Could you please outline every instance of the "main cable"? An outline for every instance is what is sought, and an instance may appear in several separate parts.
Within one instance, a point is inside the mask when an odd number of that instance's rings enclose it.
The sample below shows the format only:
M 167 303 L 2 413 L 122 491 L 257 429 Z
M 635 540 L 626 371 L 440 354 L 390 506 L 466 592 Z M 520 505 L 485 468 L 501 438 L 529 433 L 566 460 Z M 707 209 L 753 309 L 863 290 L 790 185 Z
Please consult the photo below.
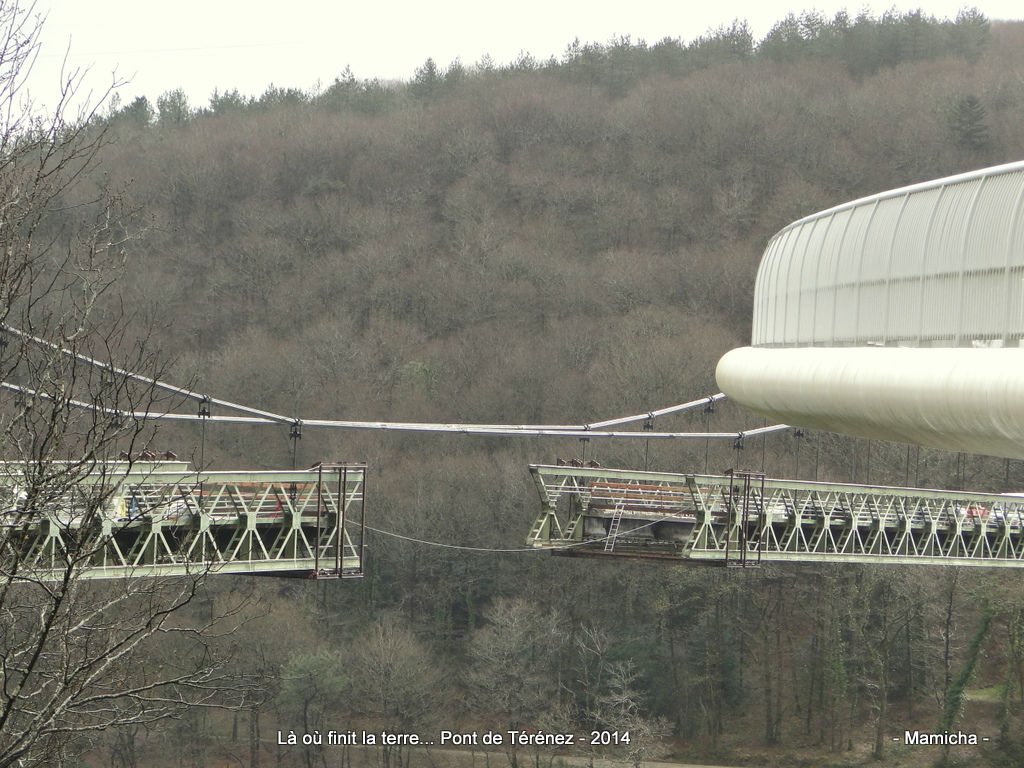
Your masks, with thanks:
M 127 412 L 68 399 L 67 404 L 75 407 L 92 410 L 119 419 L 130 419 L 138 421 L 155 420 L 228 423 L 232 424 L 282 426 L 286 424 L 310 427 L 455 434 L 469 436 L 574 437 L 578 438 L 639 439 L 724 439 L 740 440 L 790 429 L 789 425 L 779 424 L 745 430 L 712 433 L 700 432 L 612 431 L 582 427 L 531 425 L 484 425 L 449 423 L 421 423 L 315 420 L 289 419 L 283 422 L 260 416 L 203 415 L 175 413 Z M 0 382 L 0 387 L 43 399 L 51 399 L 50 395 L 17 385 Z M 668 409 L 675 412 L 708 402 L 709 398 L 702 399 Z M 635 416 L 626 419 L 637 420 Z
M 245 424 L 281 425 L 329 428 L 459 434 L 481 436 L 515 436 L 635 439 L 732 439 L 736 440 L 788 429 L 788 425 L 780 424 L 744 431 L 714 433 L 664 432 L 645 431 L 641 432 L 606 431 L 610 427 L 640 421 L 651 422 L 654 418 L 703 406 L 708 407 L 725 398 L 723 393 L 645 413 L 581 425 L 531 425 L 322 420 L 318 419 L 307 420 L 282 415 L 219 399 L 123 369 L 63 347 L 5 324 L 0 324 L 1 330 L 101 369 L 183 397 L 246 414 L 242 416 L 222 416 L 206 413 L 198 415 L 163 412 L 135 411 L 127 412 L 70 399 L 64 401 L 71 406 L 93 410 L 119 419 L 128 418 L 138 421 L 155 420 L 218 422 Z M 49 400 L 49 395 L 16 385 L 0 381 L 1 387 Z

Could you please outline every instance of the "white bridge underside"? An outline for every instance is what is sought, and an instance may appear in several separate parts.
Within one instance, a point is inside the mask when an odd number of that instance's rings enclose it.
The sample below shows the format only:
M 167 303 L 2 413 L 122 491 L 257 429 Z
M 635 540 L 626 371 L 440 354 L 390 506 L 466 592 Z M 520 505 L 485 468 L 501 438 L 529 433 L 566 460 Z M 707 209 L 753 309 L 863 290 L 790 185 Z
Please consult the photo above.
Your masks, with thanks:
M 755 412 L 791 425 L 955 451 L 1024 459 L 1024 350 L 1017 348 L 788 348 L 782 349 L 745 347 L 731 351 L 720 360 L 716 373 L 719 385 L 730 398 Z

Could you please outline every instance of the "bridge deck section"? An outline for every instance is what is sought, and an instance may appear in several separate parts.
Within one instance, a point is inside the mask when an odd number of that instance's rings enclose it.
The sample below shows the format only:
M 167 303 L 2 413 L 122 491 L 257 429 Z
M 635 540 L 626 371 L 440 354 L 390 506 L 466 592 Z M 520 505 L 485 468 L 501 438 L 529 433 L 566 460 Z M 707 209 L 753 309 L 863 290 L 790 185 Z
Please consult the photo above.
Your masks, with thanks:
M 528 545 L 567 555 L 613 556 L 730 566 L 750 566 L 765 562 L 813 562 L 900 563 L 1024 567 L 1024 496 L 770 479 L 754 474 L 708 475 L 659 473 L 613 469 L 534 465 L 529 467 L 541 498 L 541 510 L 528 537 Z
M 87 558 L 78 572 L 83 578 L 113 578 L 211 573 L 245 573 L 316 578 L 361 577 L 365 518 L 366 466 L 361 464 L 321 465 L 302 471 L 190 472 L 184 463 L 161 465 L 137 463 L 129 467 L 101 466 L 48 498 L 29 497 L 9 464 L 0 483 L 6 499 L 0 512 L 0 567 L 43 578 L 59 578 L 67 570 L 69 558 Z

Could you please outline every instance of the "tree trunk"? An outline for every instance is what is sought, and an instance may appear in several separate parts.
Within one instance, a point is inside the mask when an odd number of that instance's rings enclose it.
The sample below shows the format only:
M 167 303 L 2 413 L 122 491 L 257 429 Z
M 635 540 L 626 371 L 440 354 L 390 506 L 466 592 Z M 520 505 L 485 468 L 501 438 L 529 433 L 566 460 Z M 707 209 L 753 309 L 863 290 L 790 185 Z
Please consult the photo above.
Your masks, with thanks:
M 249 725 L 250 763 L 250 768 L 259 768 L 260 762 L 260 730 L 259 719 L 260 713 L 257 707 L 250 708 Z

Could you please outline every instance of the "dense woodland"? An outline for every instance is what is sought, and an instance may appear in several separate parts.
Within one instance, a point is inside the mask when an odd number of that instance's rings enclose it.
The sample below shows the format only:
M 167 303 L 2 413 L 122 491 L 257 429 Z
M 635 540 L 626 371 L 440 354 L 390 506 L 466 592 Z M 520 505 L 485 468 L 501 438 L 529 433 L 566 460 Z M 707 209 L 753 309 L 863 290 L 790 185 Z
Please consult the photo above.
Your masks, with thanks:
M 1024 157 L 1024 23 L 991 23 L 973 10 L 943 22 L 922 13 L 786 18 L 761 42 L 740 22 L 695 40 L 572 42 L 558 59 L 423 65 L 404 83 L 359 79 L 347 70 L 316 92 L 214 93 L 207 105 L 190 105 L 182 92 L 115 102 L 89 129 L 108 133 L 95 182 L 119 184 L 138 224 L 112 311 L 129 311 L 134 335 L 161 349 L 173 381 L 225 399 L 304 418 L 539 424 L 583 423 L 660 408 L 715 393 L 714 366 L 723 352 L 748 342 L 754 272 L 769 236 L 803 214 L 889 188 Z M 706 764 L 854 765 L 875 757 L 906 765 L 943 760 L 1015 766 L 1024 755 L 1024 578 L 1014 571 L 812 565 L 733 571 L 559 558 L 519 550 L 539 505 L 525 465 L 581 456 L 579 442 L 307 430 L 297 444 L 282 430 L 211 425 L 206 431 L 162 427 L 153 445 L 222 468 L 282 468 L 330 460 L 362 460 L 370 465 L 370 550 L 365 579 L 324 584 L 211 577 L 198 613 L 234 606 L 237 629 L 218 641 L 235 650 L 232 674 L 247 687 L 240 708 L 194 710 L 187 720 L 89 735 L 87 764 L 125 766 L 421 764 L 416 750 L 281 747 L 277 733 L 373 728 L 435 735 L 441 730 L 630 730 L 632 744 L 603 751 L 622 760 L 673 758 Z M 1024 489 L 1021 463 L 821 435 L 784 433 L 745 445 L 590 443 L 587 455 L 604 465 L 682 471 L 762 469 L 772 475 L 999 491 Z M 970 730 L 993 739 L 980 749 L 914 749 L 891 741 L 909 728 Z M 666 417 L 656 428 L 694 430 L 759 426 L 762 421 L 725 404 L 715 412 Z M 552 750 L 494 748 L 488 764 L 551 763 Z M 69 203 L 50 222 L 82 214 Z

